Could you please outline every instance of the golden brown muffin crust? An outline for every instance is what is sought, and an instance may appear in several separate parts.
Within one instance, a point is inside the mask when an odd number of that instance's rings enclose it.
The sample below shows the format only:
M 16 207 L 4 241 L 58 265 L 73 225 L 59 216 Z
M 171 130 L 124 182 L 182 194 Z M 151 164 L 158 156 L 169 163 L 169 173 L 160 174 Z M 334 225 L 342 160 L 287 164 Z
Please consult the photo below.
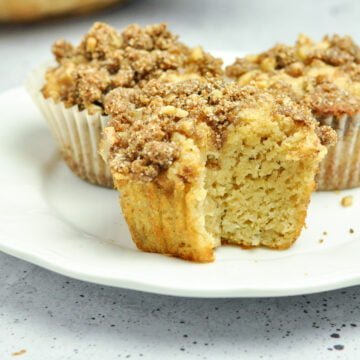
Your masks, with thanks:
M 103 110 L 103 98 L 112 89 L 118 87 L 142 87 L 151 79 L 158 78 L 166 73 L 177 72 L 216 76 L 222 74 L 222 61 L 213 57 L 199 48 L 191 49 L 179 41 L 177 36 L 171 33 L 165 24 L 151 25 L 143 28 L 135 24 L 128 26 L 124 31 L 120 33 L 110 26 L 103 23 L 95 23 L 79 45 L 75 47 L 63 39 L 58 41 L 53 45 L 53 53 L 58 64 L 56 67 L 49 69 L 46 75 L 46 83 L 42 90 L 46 98 L 53 98 L 56 102 L 61 101 L 68 107 L 78 105 L 80 110 L 86 108 L 91 113 Z

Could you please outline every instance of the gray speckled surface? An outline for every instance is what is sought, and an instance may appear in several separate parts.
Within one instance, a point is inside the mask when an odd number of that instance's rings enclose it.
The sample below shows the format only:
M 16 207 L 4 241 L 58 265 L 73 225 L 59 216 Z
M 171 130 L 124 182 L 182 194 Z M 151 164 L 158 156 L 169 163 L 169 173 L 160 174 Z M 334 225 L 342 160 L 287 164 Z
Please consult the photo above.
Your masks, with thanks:
M 137 358 L 160 359 L 178 358 L 195 359 L 304 359 L 360 359 L 360 287 L 301 297 L 259 299 L 197 299 L 177 298 L 147 294 L 85 283 L 58 275 L 4 254 L 0 254 L 0 359 L 98 359 Z M 360 16 L 360 3 L 356 0 L 291 1 L 287 0 L 257 1 L 137 1 L 129 2 L 124 8 L 115 8 L 90 17 L 23 26 L 0 26 L 0 62 L 1 72 L 0 91 L 19 85 L 29 70 L 48 57 L 48 49 L 54 39 L 62 36 L 77 39 L 95 19 L 105 20 L 119 27 L 135 21 L 142 24 L 158 21 L 166 21 L 190 44 L 200 43 L 210 49 L 235 49 L 253 51 L 268 47 L 277 40 L 293 41 L 298 32 L 304 31 L 318 38 L 326 32 L 350 33 L 359 41 L 358 20 Z M 11 355 L 23 349 L 27 351 L 21 355 Z
M 1 292 L 0 321 L 0 347 L 1 359 L 10 359 L 13 352 L 26 349 L 23 359 L 107 359 L 128 358 L 167 359 L 172 358 L 201 359 L 305 359 L 358 359 L 360 352 L 360 288 L 353 288 L 315 295 L 286 298 L 248 299 L 196 299 L 161 296 L 100 286 L 69 279 L 5 255 L 0 255 L 1 268 L 0 279 Z M 343 350 L 336 350 L 335 345 L 343 346 Z

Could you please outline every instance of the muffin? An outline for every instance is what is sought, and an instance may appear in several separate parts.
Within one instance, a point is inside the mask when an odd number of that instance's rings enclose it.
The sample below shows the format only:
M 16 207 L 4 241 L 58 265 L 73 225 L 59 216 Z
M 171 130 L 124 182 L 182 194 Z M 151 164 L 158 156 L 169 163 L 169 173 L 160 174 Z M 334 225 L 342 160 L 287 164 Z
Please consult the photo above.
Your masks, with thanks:
M 82 14 L 97 10 L 111 5 L 121 1 L 117 0 L 67 0 L 63 1 L 45 0 L 0 0 L 0 22 L 25 22 L 63 15 L 76 14 Z
M 255 82 L 261 87 L 267 87 L 277 82 L 283 85 L 285 92 L 288 86 L 306 103 L 310 106 L 315 117 L 321 125 L 325 124 L 332 127 L 337 133 L 338 141 L 336 145 L 330 149 L 327 156 L 321 164 L 317 181 L 319 190 L 335 190 L 351 188 L 360 186 L 360 47 L 348 36 L 342 37 L 335 35 L 331 37 L 325 36 L 321 42 L 315 42 L 301 34 L 294 46 L 277 45 L 269 50 L 258 55 L 253 55 L 237 59 L 234 64 L 227 67 L 226 72 L 229 77 L 237 79 L 239 83 L 243 85 Z
M 130 25 L 121 33 L 104 23 L 95 23 L 77 47 L 64 40 L 58 40 L 53 46 L 52 50 L 57 64 L 47 69 L 43 67 L 34 72 L 27 83 L 34 101 L 42 111 L 59 146 L 64 159 L 72 171 L 82 178 L 92 183 L 109 187 L 113 186 L 111 174 L 98 153 L 98 145 L 102 131 L 108 120 L 103 104 L 104 97 L 114 88 L 130 89 L 143 87 L 149 80 L 159 78 L 169 78 L 180 72 L 184 76 L 222 76 L 222 62 L 203 51 L 200 47 L 190 48 L 179 41 L 177 37 L 170 32 L 165 24 L 157 24 L 142 28 L 137 25 Z
M 214 249 L 222 243 L 251 247 L 264 246 L 275 249 L 286 249 L 297 239 L 303 227 L 311 194 L 315 187 L 315 179 L 320 162 L 327 153 L 326 146 L 334 141 L 335 133 L 329 127 L 320 127 L 308 108 L 297 102 L 295 97 L 284 94 L 276 86 L 263 90 L 253 86 L 240 87 L 235 82 L 227 83 L 220 79 L 183 79 L 176 82 L 161 82 L 153 79 L 142 88 L 125 92 L 120 89 L 113 90 L 105 97 L 105 108 L 111 119 L 104 131 L 100 152 L 111 169 L 115 186 L 120 192 L 120 203 L 134 242 L 143 251 L 166 254 L 198 262 L 209 262 L 214 260 Z

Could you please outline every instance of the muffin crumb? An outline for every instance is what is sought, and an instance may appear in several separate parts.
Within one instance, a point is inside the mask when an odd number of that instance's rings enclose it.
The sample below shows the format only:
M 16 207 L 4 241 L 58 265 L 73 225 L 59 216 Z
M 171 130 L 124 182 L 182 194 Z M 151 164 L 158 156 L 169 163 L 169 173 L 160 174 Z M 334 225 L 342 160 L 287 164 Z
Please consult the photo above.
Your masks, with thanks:
M 341 206 L 346 207 L 351 207 L 353 204 L 353 196 L 346 196 L 341 199 Z

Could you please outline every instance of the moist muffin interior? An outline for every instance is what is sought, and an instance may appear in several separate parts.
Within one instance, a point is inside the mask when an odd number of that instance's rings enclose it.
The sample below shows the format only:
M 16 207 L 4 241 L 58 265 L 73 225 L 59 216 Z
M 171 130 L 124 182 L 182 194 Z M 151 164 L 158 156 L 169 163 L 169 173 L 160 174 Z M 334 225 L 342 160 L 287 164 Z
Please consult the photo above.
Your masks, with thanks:
M 191 48 L 180 42 L 177 36 L 171 33 L 165 24 L 158 24 L 142 27 L 135 24 L 130 25 L 121 32 L 103 23 L 95 23 L 77 47 L 64 40 L 58 40 L 53 46 L 53 53 L 56 59 L 57 65 L 49 69 L 46 74 L 46 81 L 42 91 L 45 98 L 51 98 L 56 102 L 62 102 L 67 107 L 77 105 L 80 110 L 86 109 L 91 114 L 104 111 L 103 104 L 104 97 L 108 92 L 117 87 L 130 88 L 144 86 L 148 80 L 175 73 L 215 76 L 223 74 L 222 61 L 203 51 L 201 47 Z
M 147 251 L 167 252 L 177 256 L 203 261 L 211 260 L 213 255 L 194 255 L 195 248 L 216 247 L 222 242 L 241 245 L 247 247 L 263 245 L 280 249 L 289 247 L 301 232 L 310 195 L 314 188 L 314 179 L 319 163 L 327 151 L 323 144 L 331 144 L 335 139 L 334 131 L 326 127 L 319 128 L 309 109 L 275 87 L 264 90 L 251 86 L 239 87 L 234 83 L 226 84 L 220 80 L 209 80 L 194 79 L 166 84 L 151 80 L 141 91 L 124 92 L 119 89 L 109 93 L 105 101 L 106 111 L 112 115 L 112 120 L 105 131 L 102 148 L 102 152 L 112 171 L 115 183 L 122 194 L 122 205 L 128 213 L 129 203 L 138 201 L 140 208 L 132 212 L 127 219 L 138 246 Z M 174 189 L 171 184 L 178 182 L 183 184 L 185 195 L 194 200 L 189 211 L 197 220 L 195 232 L 199 237 L 185 238 L 176 228 L 178 219 L 175 210 L 171 214 L 171 205 L 164 213 L 148 213 L 144 203 L 147 197 L 139 195 L 146 188 L 148 198 L 153 192 L 166 194 L 169 199 Z M 165 244 L 160 248 L 148 243 L 145 235 L 150 225 L 160 229 L 164 224 L 155 225 L 156 218 L 165 218 L 172 223 L 173 232 L 166 234 Z M 137 211 L 142 211 L 142 216 L 153 219 L 153 224 L 137 224 L 133 217 Z

